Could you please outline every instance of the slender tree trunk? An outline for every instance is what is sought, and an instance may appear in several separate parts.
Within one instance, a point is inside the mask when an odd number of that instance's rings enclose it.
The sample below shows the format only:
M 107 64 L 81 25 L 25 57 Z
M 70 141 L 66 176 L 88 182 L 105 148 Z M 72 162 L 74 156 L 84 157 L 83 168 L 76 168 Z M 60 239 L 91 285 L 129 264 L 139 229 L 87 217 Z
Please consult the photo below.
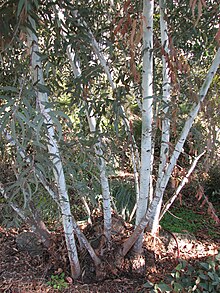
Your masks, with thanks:
M 131 157 L 134 174 L 135 187 L 136 193 L 136 198 L 139 199 L 140 190 L 139 185 L 139 179 L 140 161 L 138 148 L 135 139 L 134 135 L 130 126 L 130 123 L 126 115 L 126 113 L 123 106 L 121 105 L 120 104 L 120 108 L 126 132 L 127 132 L 129 139 L 131 143 L 129 145 L 131 152 Z M 97 56 L 98 59 L 106 75 L 112 89 L 112 91 L 116 91 L 116 87 L 114 81 L 113 81 L 111 73 L 106 61 L 105 57 L 100 49 L 99 45 L 90 29 L 88 29 L 88 34 L 93 50 Z M 136 208 L 136 204 L 131 214 L 130 219 L 132 219 L 134 212 L 135 214 Z M 83 21 L 84 26 L 88 28 L 87 22 Z
M 88 251 L 96 266 L 98 266 L 101 262 L 99 258 L 98 258 L 90 244 L 80 229 L 73 217 L 73 223 L 74 231 L 76 234 L 78 238 L 78 240 Z M 23 221 L 27 222 L 33 227 L 34 224 L 34 229 L 36 233 L 41 232 L 42 229 L 44 229 L 44 223 L 38 220 L 34 222 L 34 219 L 30 220 L 25 216 L 25 212 L 16 205 L 17 204 L 10 203 L 11 206 L 16 213 L 21 217 Z M 56 194 L 55 193 L 49 186 L 45 180 L 42 174 L 38 172 L 37 172 L 34 167 L 34 172 L 36 173 L 36 177 L 40 180 L 41 183 L 48 192 L 53 200 L 55 201 L 59 208 L 60 208 L 60 204 Z M 29 164 L 31 164 L 31 162 L 22 149 L 16 146 L 16 144 L 13 140 L 13 139 L 8 132 L 4 130 L 3 133 L 7 141 L 13 146 L 17 147 L 17 149 L 21 157 Z M 0 182 L 0 191 L 7 200 L 8 198 L 7 196 L 6 198 L 6 194 L 7 193 L 3 194 L 4 190 Z M 49 236 L 43 240 L 46 246 L 49 246 L 45 243 L 49 243 L 48 241 Z M 41 238 L 44 237 L 44 233 L 41 234 L 43 235 L 39 235 Z M 45 226 L 46 232 L 50 233 L 49 232 Z M 38 225 L 39 227 L 35 226 Z
M 101 138 L 98 136 L 98 140 L 94 145 L 95 152 L 98 166 L 100 175 L 100 179 L 102 192 L 103 204 L 104 226 L 104 234 L 109 244 L 110 244 L 111 238 L 112 217 L 111 212 L 111 196 L 110 191 L 109 182 L 106 170 L 106 164 L 103 153 L 102 146 Z M 87 118 L 89 123 L 90 131 L 93 135 L 96 131 L 96 121 L 95 117 L 87 112 Z
M 104 234 L 109 244 L 111 240 L 111 222 L 112 218 L 111 213 L 111 199 L 109 183 L 107 174 L 106 169 L 106 163 L 103 157 L 102 144 L 100 136 L 98 136 L 98 140 L 95 144 L 94 147 L 100 174 L 100 180 L 102 192 L 103 202 L 104 227 Z M 81 76 L 81 70 L 79 65 L 75 57 L 75 53 L 71 47 L 71 45 L 67 45 L 67 53 L 75 78 Z M 95 134 L 97 132 L 96 121 L 92 111 L 86 111 L 87 118 L 91 134 Z M 58 17 L 65 23 L 65 19 L 63 13 L 58 9 Z M 65 39 L 67 38 L 66 33 L 65 35 L 64 31 L 61 26 L 61 33 Z M 89 31 L 89 35 L 92 35 L 91 31 Z M 94 39 L 95 44 L 97 45 Z M 86 24 L 83 25 L 87 26 Z
M 136 195 L 136 203 L 131 213 L 129 218 L 129 222 L 131 222 L 135 214 L 137 207 L 137 203 L 139 199 L 140 194 L 139 177 L 139 172 L 138 172 L 136 159 L 134 155 L 134 152 L 131 153 L 132 158 L 132 162 L 134 174 L 134 179 Z
M 161 42 L 164 54 L 162 55 L 163 71 L 163 90 L 162 105 L 163 109 L 162 126 L 161 142 L 160 155 L 160 161 L 155 192 L 159 199 L 160 197 L 159 204 L 154 208 L 156 208 L 152 213 L 151 217 L 150 217 L 148 229 L 149 229 L 153 235 L 157 232 L 159 224 L 159 217 L 162 204 L 163 194 L 161 193 L 159 194 L 160 191 L 159 186 L 160 183 L 167 166 L 169 154 L 170 129 L 170 117 L 168 111 L 169 111 L 170 97 L 170 93 L 171 79 L 170 77 L 167 56 L 169 56 L 169 45 L 168 28 L 167 23 L 165 19 L 166 15 L 166 0 L 159 0 L 160 10 L 160 20 Z
M 108 178 L 106 171 L 106 165 L 105 161 L 103 157 L 102 145 L 100 137 L 98 135 L 98 140 L 95 144 L 94 147 L 100 174 L 100 179 L 102 192 L 103 202 L 104 227 L 104 234 L 108 242 L 110 243 L 111 239 L 111 200 L 110 190 Z M 77 77 L 81 75 L 81 71 L 79 65 L 75 62 L 73 58 L 75 55 L 72 50 L 70 46 L 68 46 L 67 49 L 67 54 L 69 58 L 72 69 L 75 77 Z M 89 124 L 90 132 L 93 134 L 95 134 L 97 130 L 96 124 L 96 120 L 93 114 L 93 110 L 88 113 L 88 111 L 86 111 L 88 123 Z
M 46 93 L 42 93 L 37 90 L 37 104 L 40 110 L 44 117 L 44 121 L 47 126 L 48 136 L 48 150 L 51 155 L 51 159 L 54 167 L 53 170 L 54 175 L 57 186 L 59 197 L 59 201 L 62 213 L 62 217 L 65 237 L 72 274 L 73 279 L 77 279 L 80 275 L 80 266 L 73 231 L 73 221 L 70 208 L 69 196 L 68 196 L 65 179 L 62 163 L 56 139 L 52 120 L 49 114 L 50 109 L 46 108 L 44 103 L 48 102 L 48 98 Z M 28 33 L 28 40 L 31 57 L 31 68 L 33 79 L 34 84 L 40 83 L 40 84 L 44 85 L 43 72 L 39 56 L 38 40 L 36 34 L 32 30 L 36 30 L 35 24 L 34 20 L 30 18 L 30 22 L 33 28 Z
M 94 146 L 97 159 L 97 163 L 99 168 L 101 185 L 102 190 L 103 204 L 104 224 L 104 234 L 108 242 L 112 241 L 111 240 L 112 217 L 111 214 L 111 198 L 110 191 L 109 182 L 106 170 L 106 164 L 102 148 L 101 138 L 99 136 L 97 141 Z M 96 131 L 96 120 L 94 116 L 91 116 L 91 113 L 87 113 L 87 120 L 88 118 L 91 133 L 95 133 Z
M 141 151 L 141 159 L 140 182 L 140 194 L 139 199 L 137 203 L 136 220 L 136 227 L 147 212 L 149 198 L 150 190 L 151 174 L 152 166 L 151 168 L 152 158 L 152 133 L 153 111 L 153 21 L 154 1 L 150 0 L 144 0 L 143 5 L 143 63 L 142 86 L 143 93 L 142 112 L 142 128 Z M 135 245 L 135 251 L 139 253 L 142 249 L 143 235 L 140 235 L 139 239 Z
M 174 167 L 178 159 L 189 132 L 192 126 L 195 119 L 196 118 L 207 93 L 211 83 L 216 73 L 220 63 L 220 48 L 219 48 L 216 54 L 208 73 L 199 93 L 199 102 L 192 107 L 192 109 L 189 114 L 179 138 L 173 152 L 168 166 L 166 171 L 164 173 L 158 188 L 159 191 L 158 194 L 164 194 L 167 185 L 172 173 Z M 159 195 L 158 197 L 156 193 L 154 202 L 154 206 L 158 205 L 160 200 Z
M 163 176 L 161 180 L 161 185 L 158 187 L 162 189 L 161 193 L 163 194 L 172 173 L 173 168 L 175 165 L 180 154 L 185 141 L 194 121 L 197 116 L 201 106 L 201 104 L 204 100 L 208 90 L 220 64 L 220 47 L 217 52 L 207 75 L 199 93 L 200 98 L 198 103 L 193 106 L 190 112 L 186 121 L 179 139 L 176 145 L 170 160 L 168 167 Z M 156 211 L 156 207 L 160 201 L 160 197 L 156 194 L 151 204 L 132 234 L 123 244 L 123 256 L 130 250 L 137 240 L 144 229 L 148 226 L 149 222 L 149 218 L 151 217 L 152 211 Z

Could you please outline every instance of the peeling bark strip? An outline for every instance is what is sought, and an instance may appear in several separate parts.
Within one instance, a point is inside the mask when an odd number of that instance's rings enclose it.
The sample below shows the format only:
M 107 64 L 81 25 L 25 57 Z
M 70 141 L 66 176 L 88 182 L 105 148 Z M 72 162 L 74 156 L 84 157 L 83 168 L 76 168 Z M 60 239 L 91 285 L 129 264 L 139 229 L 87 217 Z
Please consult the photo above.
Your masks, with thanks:
M 163 193 L 160 193 L 160 188 L 159 190 L 160 183 L 166 169 L 168 160 L 169 152 L 170 130 L 170 116 L 168 115 L 170 99 L 171 84 L 171 80 L 169 72 L 169 68 L 168 63 L 164 55 L 162 55 L 163 71 L 163 90 L 162 105 L 163 109 L 162 126 L 161 142 L 160 155 L 160 161 L 155 192 L 155 193 L 160 199 L 159 203 L 152 212 L 149 222 L 149 229 L 153 235 L 157 232 L 159 221 L 159 217 L 161 209 L 163 197 Z M 165 53 L 169 56 L 169 44 L 168 27 L 166 19 L 165 21 L 166 15 L 166 0 L 159 0 L 160 10 L 160 22 L 161 44 L 163 49 Z
M 201 104 L 204 100 L 213 79 L 216 73 L 220 63 L 220 47 L 215 56 L 211 66 L 204 81 L 199 93 L 200 99 L 198 103 L 194 105 L 188 116 L 179 139 L 176 145 L 173 153 L 168 167 L 162 178 L 160 188 L 163 195 L 164 192 L 170 177 L 173 169 L 181 152 L 181 150 L 194 121 L 197 116 L 201 106 Z M 123 245 L 123 255 L 125 256 L 129 250 L 130 250 L 137 240 L 139 236 L 147 226 L 149 222 L 149 219 L 151 215 L 153 210 L 155 210 L 157 205 L 159 204 L 160 198 L 156 194 L 152 202 L 144 216 L 142 218 L 140 222 L 135 229 L 133 233 L 128 240 L 125 241 Z
M 48 135 L 48 142 L 47 146 L 54 166 L 53 171 L 58 190 L 59 200 L 61 210 L 62 214 L 63 225 L 68 253 L 71 269 L 72 277 L 76 280 L 80 275 L 80 267 L 73 231 L 73 221 L 70 208 L 69 197 L 67 191 L 64 173 L 60 155 L 57 143 L 53 126 L 53 122 L 49 114 L 50 109 L 44 107 L 44 102 L 48 102 L 48 97 L 46 93 L 42 93 L 37 90 L 37 104 L 40 110 L 44 117 L 44 122 L 47 127 Z M 28 45 L 31 53 L 31 70 L 33 82 L 34 84 L 39 83 L 44 85 L 44 82 L 42 66 L 38 54 L 39 53 L 38 40 L 36 34 L 36 28 L 34 20 L 32 18 L 28 18 L 33 29 L 28 31 Z
M 145 214 L 148 206 L 149 198 L 151 177 L 152 155 L 152 134 L 153 112 L 153 21 L 154 1 L 144 0 L 143 5 L 143 62 L 142 85 L 143 94 L 142 111 L 142 128 L 141 151 L 141 159 L 140 182 L 140 192 L 139 199 L 137 203 L 136 220 L 136 225 L 138 225 Z M 141 252 L 143 236 L 144 235 L 140 236 L 135 248 L 136 252 Z

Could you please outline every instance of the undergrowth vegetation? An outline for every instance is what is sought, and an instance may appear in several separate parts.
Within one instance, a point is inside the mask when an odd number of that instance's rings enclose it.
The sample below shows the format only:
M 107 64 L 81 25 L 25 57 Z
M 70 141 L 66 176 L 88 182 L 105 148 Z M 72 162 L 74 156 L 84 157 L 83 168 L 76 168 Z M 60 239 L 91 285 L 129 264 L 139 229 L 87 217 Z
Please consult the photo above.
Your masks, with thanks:
M 211 258 L 204 262 L 198 262 L 194 264 L 191 264 L 185 261 L 181 260 L 174 270 L 164 281 L 157 284 L 153 284 L 148 282 L 143 286 L 147 289 L 148 288 L 151 293 L 157 292 L 196 292 L 200 293 L 201 292 L 205 293 L 212 292 L 220 292 L 220 253 L 213 258 Z
M 199 204 L 197 209 L 192 210 L 192 207 L 180 206 L 181 207 L 176 206 L 175 208 L 171 209 L 171 211 L 165 214 L 160 223 L 161 227 L 165 229 L 175 233 L 190 233 L 194 234 L 198 231 L 203 229 L 207 231 L 207 233 L 210 237 L 214 237 L 217 236 L 214 231 L 216 231 L 213 219 L 210 218 L 205 212 L 206 211 L 201 212 L 199 206 Z

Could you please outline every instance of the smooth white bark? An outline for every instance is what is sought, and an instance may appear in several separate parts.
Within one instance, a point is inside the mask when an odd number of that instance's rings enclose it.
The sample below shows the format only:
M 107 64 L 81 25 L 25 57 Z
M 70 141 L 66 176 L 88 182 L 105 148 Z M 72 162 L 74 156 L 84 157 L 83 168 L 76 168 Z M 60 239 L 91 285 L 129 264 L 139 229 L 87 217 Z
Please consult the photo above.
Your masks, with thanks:
M 143 62 L 142 85 L 143 96 L 142 109 L 142 128 L 141 151 L 141 159 L 140 182 L 140 194 L 139 199 L 137 203 L 136 220 L 136 225 L 138 225 L 145 214 L 148 206 L 149 197 L 150 189 L 151 175 L 152 165 L 151 167 L 152 159 L 152 134 L 153 112 L 153 21 L 154 1 L 148 0 L 144 0 L 143 5 Z M 143 237 L 142 238 L 142 234 L 136 244 L 135 249 L 138 253 L 141 250 Z
M 171 175 L 172 171 L 181 152 L 183 145 L 190 130 L 194 121 L 197 116 L 201 106 L 201 104 L 204 100 L 208 90 L 220 64 L 220 47 L 216 54 L 208 73 L 203 84 L 199 93 L 200 98 L 198 103 L 194 105 L 192 109 L 189 114 L 188 118 L 186 121 L 183 129 L 179 139 L 176 145 L 168 167 L 161 181 L 162 182 L 160 187 L 163 193 Z M 125 241 L 123 245 L 123 255 L 126 255 L 127 253 L 135 243 L 139 236 L 148 225 L 149 223 L 149 219 L 151 215 L 153 210 L 155 210 L 155 207 L 159 204 L 160 198 L 155 195 L 153 201 L 149 207 L 146 213 L 141 220 L 128 240 Z
M 162 106 L 163 108 L 162 127 L 160 155 L 160 161 L 155 192 L 155 193 L 160 199 L 158 204 L 152 212 L 149 222 L 149 227 L 148 227 L 152 234 L 154 234 L 157 232 L 159 223 L 159 217 L 162 204 L 163 194 L 159 188 L 160 183 L 167 166 L 169 153 L 170 129 L 170 118 L 168 113 L 169 109 L 170 100 L 171 80 L 169 72 L 169 68 L 167 58 L 169 55 L 169 44 L 168 27 L 166 19 L 165 21 L 166 13 L 166 0 L 159 0 L 160 10 L 160 22 L 161 42 L 163 49 L 162 61 L 163 67 L 163 87 Z
M 134 155 L 134 152 L 131 153 L 132 158 L 132 162 L 134 175 L 134 180 L 136 195 L 136 201 L 135 206 L 134 206 L 129 218 L 129 222 L 131 222 L 135 214 L 137 207 L 137 203 L 139 199 L 140 194 L 139 177 L 139 173 L 137 169 L 137 164 L 136 159 Z
M 101 138 L 98 135 L 98 140 L 95 144 L 94 147 L 100 174 L 100 180 L 102 192 L 103 202 L 104 227 L 104 234 L 108 242 L 110 242 L 111 238 L 111 224 L 112 220 L 111 211 L 111 199 L 109 183 L 107 174 L 106 169 L 106 165 L 105 160 L 103 155 Z M 74 57 L 75 57 L 75 53 L 72 50 L 70 44 L 67 48 L 67 54 L 69 58 L 71 66 L 72 69 L 75 77 L 79 77 L 81 74 L 81 70 L 79 65 L 76 61 Z M 92 110 L 90 112 L 86 111 L 87 118 L 91 134 L 95 134 L 97 130 L 96 124 L 96 120 Z
M 53 171 L 58 191 L 60 207 L 62 212 L 62 219 L 69 259 L 71 268 L 72 276 L 75 280 L 79 277 L 80 273 L 80 266 L 77 252 L 76 245 L 73 232 L 73 221 L 70 208 L 69 196 L 68 196 L 64 173 L 61 159 L 59 151 L 57 142 L 55 136 L 55 132 L 53 126 L 53 122 L 49 114 L 50 109 L 46 108 L 44 104 L 48 102 L 48 97 L 46 93 L 36 91 L 37 97 L 37 104 L 40 110 L 44 117 L 44 121 L 47 126 L 48 136 L 48 145 L 47 145 L 49 153 L 54 166 Z M 43 71 L 42 67 L 38 53 L 39 53 L 38 40 L 36 34 L 32 30 L 28 30 L 28 42 L 30 51 L 31 59 L 31 67 L 33 82 L 35 84 L 39 83 L 44 85 Z M 30 18 L 30 22 L 34 31 L 36 31 L 34 20 Z
M 134 174 L 135 188 L 136 194 L 136 198 L 139 199 L 140 190 L 139 187 L 139 179 L 140 161 L 138 149 L 135 139 L 135 138 L 131 129 L 129 120 L 126 115 L 125 108 L 121 105 L 119 105 L 124 123 L 125 129 L 128 135 L 131 139 L 131 144 L 129 145 L 131 152 L 131 156 Z M 109 67 L 106 61 L 105 57 L 100 48 L 98 43 L 95 38 L 91 30 L 88 30 L 88 35 L 90 39 L 92 47 L 100 63 L 103 68 L 112 89 L 113 92 L 116 88 L 115 84 L 112 77 Z M 135 206 L 131 214 L 130 218 L 132 218 L 136 210 L 136 206 Z M 88 27 L 85 21 L 82 22 L 87 29 Z
M 195 119 L 196 118 L 201 107 L 201 104 L 204 100 L 212 81 L 216 73 L 220 63 L 220 48 L 219 48 L 216 54 L 208 73 L 202 86 L 199 93 L 199 102 L 192 107 L 192 109 L 189 114 L 179 138 L 172 155 L 167 169 L 165 173 L 164 174 L 159 187 L 161 190 L 160 192 L 164 193 L 165 189 L 167 185 L 171 175 L 174 167 L 178 159 L 189 132 L 192 126 Z

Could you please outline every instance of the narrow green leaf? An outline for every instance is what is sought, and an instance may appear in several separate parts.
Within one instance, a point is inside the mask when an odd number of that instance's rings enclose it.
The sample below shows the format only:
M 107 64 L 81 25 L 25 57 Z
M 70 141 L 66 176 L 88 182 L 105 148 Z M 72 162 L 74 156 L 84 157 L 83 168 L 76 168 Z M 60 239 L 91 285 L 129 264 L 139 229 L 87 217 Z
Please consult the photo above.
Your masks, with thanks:
M 220 280 L 212 282 L 212 285 L 215 286 L 220 285 Z
M 201 261 L 200 266 L 206 269 L 207 270 L 209 270 L 210 266 L 208 263 L 202 262 Z
M 176 279 L 179 279 L 180 278 L 180 274 L 178 270 L 175 274 Z
M 43 61 L 48 59 L 48 56 L 44 54 L 39 52 L 35 52 L 39 57 L 39 61 Z
M 25 127 L 23 122 L 22 119 L 21 120 L 19 116 L 16 117 L 19 124 L 20 125 L 22 134 L 21 135 L 23 139 L 23 143 L 24 142 L 25 134 Z
M 208 283 L 200 283 L 200 287 L 201 287 L 206 290 L 208 290 Z M 202 292 L 203 292 L 203 291 L 202 290 Z
M 37 10 L 39 5 L 38 0 L 33 0 L 33 2 L 35 5 L 35 6 Z
M 16 17 L 18 18 L 22 10 L 26 0 L 20 0 L 18 3 L 17 13 Z
M 30 125 L 30 117 L 25 117 L 25 115 L 24 114 L 20 112 L 16 112 L 16 119 L 17 117 L 24 121 L 27 125 Z
M 208 280 L 208 276 L 202 273 L 201 274 L 200 272 L 199 277 L 204 280 Z
M 37 84 L 36 86 L 37 88 L 40 92 L 50 94 L 50 89 L 46 86 L 42 84 L 38 83 Z
M 16 142 L 17 140 L 16 130 L 15 123 L 14 119 L 12 119 L 11 123 L 10 127 L 11 125 L 11 135 L 14 141 Z
M 27 182 L 26 183 L 26 187 L 28 191 L 27 193 L 28 193 L 29 198 L 31 198 L 33 194 L 31 185 Z
M 51 61 L 50 63 L 49 60 L 46 64 L 45 69 L 45 73 L 48 78 L 50 69 L 51 67 L 52 69 L 52 66 Z
M 147 282 L 142 286 L 145 288 L 153 288 L 154 284 L 153 286 L 153 283 L 152 283 L 148 281 L 149 282 Z
M 216 258 L 216 260 L 220 262 L 220 253 L 218 253 L 215 258 Z
M 160 283 L 157 285 L 159 289 L 163 292 L 172 292 L 172 288 L 168 285 L 164 283 Z
M 38 140 L 38 139 L 37 137 L 37 141 L 34 141 L 32 142 L 34 147 L 35 145 L 37 148 L 41 148 L 41 149 L 46 151 L 47 147 L 42 143 Z
M 213 280 L 216 278 L 214 276 L 213 273 L 209 272 L 207 273 L 209 277 Z
M 176 266 L 175 270 L 179 271 L 183 268 L 182 263 L 180 263 Z
M 62 126 L 60 122 L 55 116 L 53 111 L 48 114 L 50 115 L 52 120 L 53 120 L 54 125 L 57 131 L 58 136 L 58 140 L 60 140 L 62 137 Z
M 65 119 L 70 120 L 69 116 L 62 111 L 56 110 L 58 111 L 50 111 L 50 114 L 52 112 L 54 116 L 59 116 L 65 118 Z
M 174 288 L 174 292 L 182 292 L 184 288 L 180 283 L 178 283 L 174 282 L 173 284 Z
M 4 91 L 8 91 L 16 93 L 19 93 L 19 91 L 16 87 L 10 86 L 3 86 L 5 87 L 0 87 L 0 90 Z
M 11 113 L 9 112 L 5 112 L 3 117 L 0 121 L 0 129 L 1 133 L 6 127 L 6 123 L 7 125 L 10 121 L 10 119 Z

